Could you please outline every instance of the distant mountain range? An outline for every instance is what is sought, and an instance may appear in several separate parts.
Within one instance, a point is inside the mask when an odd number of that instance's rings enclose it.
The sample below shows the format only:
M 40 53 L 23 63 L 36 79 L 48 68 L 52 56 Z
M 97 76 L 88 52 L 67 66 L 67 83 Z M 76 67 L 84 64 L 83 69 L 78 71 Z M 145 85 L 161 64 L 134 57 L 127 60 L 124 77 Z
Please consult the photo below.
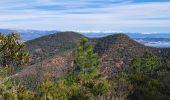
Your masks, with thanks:
M 159 47 L 166 47 L 170 48 L 170 33 L 152 33 L 148 34 L 147 32 L 147 34 L 143 33 L 133 33 L 127 32 L 125 33 L 123 34 L 125 34 L 139 42 L 148 46 Z M 60 32 L 58 31 L 49 31 L 33 30 L 23 30 L 7 29 L 0 29 L 0 33 L 8 34 L 14 32 L 16 32 L 20 34 L 23 41 L 33 40 L 33 39 L 44 36 L 55 33 Z M 78 32 L 85 36 L 89 38 L 98 38 L 107 36 L 112 35 L 119 33 L 123 33 L 122 32 L 116 32 L 108 31 L 104 32 L 98 31 L 80 31 Z
M 91 38 L 98 37 L 102 37 L 111 35 L 121 33 L 123 33 L 127 35 L 132 38 L 170 38 L 170 33 L 137 33 L 123 32 L 79 32 L 85 35 L 86 36 L 90 37 Z
M 24 41 L 32 40 L 33 39 L 47 35 L 52 34 L 58 32 L 56 31 L 48 31 L 34 30 L 22 30 L 8 29 L 0 29 L 0 33 L 7 34 L 9 34 L 13 32 L 19 33 L 21 35 L 21 39 Z

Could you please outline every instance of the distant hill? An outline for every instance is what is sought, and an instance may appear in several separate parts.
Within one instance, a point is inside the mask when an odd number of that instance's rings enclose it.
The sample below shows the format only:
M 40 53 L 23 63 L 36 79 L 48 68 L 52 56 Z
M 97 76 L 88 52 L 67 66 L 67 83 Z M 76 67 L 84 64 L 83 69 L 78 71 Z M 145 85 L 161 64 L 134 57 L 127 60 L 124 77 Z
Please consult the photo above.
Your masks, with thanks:
M 50 71 L 50 73 L 56 77 L 62 76 L 67 69 L 71 69 L 70 68 L 72 65 L 72 52 L 73 50 L 76 46 L 79 40 L 84 36 L 75 32 L 58 32 L 60 33 L 56 33 L 45 36 L 32 40 L 27 41 L 26 44 L 26 48 L 29 52 L 31 56 L 31 60 L 29 64 L 20 72 L 13 76 L 12 77 L 18 76 L 19 77 L 27 76 L 28 75 L 32 74 L 36 75 L 41 73 L 45 73 L 44 74 Z
M 51 34 L 47 36 L 45 36 L 32 40 L 26 42 L 26 47 L 28 51 L 29 51 L 32 56 L 32 62 L 30 63 L 36 63 L 54 55 L 59 54 L 63 52 L 68 50 L 72 50 L 76 45 L 80 38 L 84 37 L 83 35 L 73 32 L 58 32 L 60 33 Z
M 112 35 L 102 38 L 97 39 L 97 44 L 96 42 L 95 48 L 94 50 L 98 53 L 101 58 L 102 62 L 101 67 L 101 69 L 105 75 L 110 76 L 115 72 L 119 70 L 120 69 L 124 68 L 125 69 L 128 65 L 131 59 L 136 56 L 142 56 L 144 52 L 149 51 L 150 48 L 146 47 L 143 45 L 135 41 L 128 36 L 124 34 L 115 34 L 117 35 Z
M 30 52 L 32 59 L 29 66 L 19 73 L 18 73 L 20 76 L 31 73 L 33 74 L 35 72 L 36 66 L 39 66 L 39 69 L 44 69 L 42 70 L 51 69 L 52 67 L 53 70 L 57 69 L 67 70 L 65 69 L 71 68 L 72 64 L 73 64 L 72 60 L 72 52 L 78 42 L 80 38 L 84 37 L 84 36 L 75 32 L 60 32 L 60 33 L 48 35 L 26 42 L 26 47 L 29 52 Z M 166 58 L 170 50 L 170 49 L 160 49 L 148 47 L 141 44 L 132 39 L 128 36 L 124 34 L 116 34 L 114 35 L 106 36 L 106 37 L 90 39 L 94 47 L 94 51 L 98 54 L 100 59 L 101 59 L 101 64 L 100 68 L 103 74 L 107 77 L 111 77 L 116 71 L 121 70 L 126 70 L 126 68 L 128 68 L 129 63 L 134 57 L 138 56 L 142 56 L 145 52 L 149 52 L 153 53 L 157 55 L 162 59 Z M 57 73 L 61 73 L 61 71 L 61 70 L 58 70 L 55 72 L 60 71 L 60 72 Z

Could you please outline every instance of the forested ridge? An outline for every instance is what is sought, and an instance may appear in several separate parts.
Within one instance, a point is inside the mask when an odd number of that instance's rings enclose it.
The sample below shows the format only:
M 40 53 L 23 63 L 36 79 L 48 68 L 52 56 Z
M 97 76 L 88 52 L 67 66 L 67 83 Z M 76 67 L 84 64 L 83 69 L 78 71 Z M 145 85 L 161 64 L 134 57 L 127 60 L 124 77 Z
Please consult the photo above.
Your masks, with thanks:
M 48 36 L 29 41 L 25 43 L 19 41 L 19 35 L 15 33 L 7 35 L 0 34 L 0 38 L 1 42 L 0 49 L 1 62 L 0 75 L 0 100 L 169 100 L 170 98 L 170 71 L 170 54 L 169 49 L 158 49 L 144 46 L 138 43 L 124 34 L 113 35 L 102 38 L 93 39 L 89 39 L 83 36 L 73 32 L 63 32 L 59 34 L 55 34 Z

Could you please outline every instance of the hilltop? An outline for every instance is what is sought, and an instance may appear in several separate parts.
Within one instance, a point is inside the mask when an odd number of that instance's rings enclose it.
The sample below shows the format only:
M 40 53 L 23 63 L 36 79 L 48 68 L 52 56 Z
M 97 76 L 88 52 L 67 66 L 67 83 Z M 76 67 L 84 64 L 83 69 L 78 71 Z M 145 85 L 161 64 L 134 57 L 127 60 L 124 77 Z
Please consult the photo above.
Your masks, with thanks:
M 158 56 L 162 59 L 166 58 L 169 52 L 169 49 L 161 49 L 145 46 L 144 45 L 139 43 L 131 38 L 127 35 L 123 34 L 114 34 L 116 35 L 112 35 L 101 38 L 96 39 L 96 43 L 94 47 L 95 52 L 100 56 L 101 60 L 101 70 L 103 73 L 103 74 L 108 76 L 109 77 L 110 77 L 116 72 L 119 70 L 126 70 L 128 67 L 131 61 L 134 57 L 141 57 L 143 56 L 145 52 L 149 52 L 154 54 Z
M 45 36 L 32 40 L 26 42 L 26 48 L 29 52 L 30 53 L 32 58 L 31 63 L 32 64 L 36 63 L 53 56 L 56 55 L 63 53 L 65 51 L 71 50 L 75 48 L 76 45 L 80 38 L 84 37 L 84 36 L 74 32 L 60 32 L 58 33 L 57 33 Z
M 39 69 L 46 71 L 48 69 L 52 69 L 56 71 L 50 73 L 58 73 L 56 77 L 57 77 L 64 73 L 64 71 L 71 68 L 72 66 L 72 52 L 76 46 L 80 38 L 84 37 L 84 36 L 75 32 L 61 32 L 59 33 L 53 34 L 45 36 L 26 42 L 26 48 L 29 52 L 31 55 L 32 59 L 28 67 L 27 67 L 22 71 L 21 71 L 19 76 L 21 76 L 27 74 L 34 73 L 35 75 L 36 66 L 39 66 Z M 102 72 L 106 77 L 110 77 L 116 72 L 119 70 L 125 70 L 127 69 L 130 62 L 134 57 L 138 56 L 142 56 L 146 52 L 151 52 L 159 56 L 163 59 L 167 56 L 170 50 L 168 49 L 159 49 L 145 46 L 139 43 L 132 39 L 128 36 L 124 34 L 114 34 L 116 35 L 112 35 L 101 38 L 90 39 L 94 47 L 94 51 L 98 54 L 101 61 L 101 64 L 100 69 Z
M 45 36 L 39 38 L 33 39 L 35 40 L 30 40 L 26 42 L 26 49 L 29 53 L 31 57 L 31 59 L 28 65 L 20 72 L 13 76 L 12 77 L 18 76 L 16 77 L 21 77 L 29 75 L 36 75 L 38 74 L 50 72 L 54 76 L 58 77 L 63 75 L 66 71 L 68 68 L 69 70 L 72 65 L 72 52 L 73 50 L 76 46 L 79 40 L 84 36 L 75 32 L 58 32 L 60 33 L 56 33 Z M 57 76 L 56 74 L 57 72 Z

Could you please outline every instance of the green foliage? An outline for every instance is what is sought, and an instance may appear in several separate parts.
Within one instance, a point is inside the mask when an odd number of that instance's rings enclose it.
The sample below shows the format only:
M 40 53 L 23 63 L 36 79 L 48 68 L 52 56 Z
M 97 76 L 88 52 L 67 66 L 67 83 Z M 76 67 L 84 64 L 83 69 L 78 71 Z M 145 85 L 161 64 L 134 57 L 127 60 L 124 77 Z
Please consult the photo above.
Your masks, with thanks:
M 0 77 L 0 100 L 35 100 L 34 98 L 36 97 L 35 93 L 30 91 L 21 85 L 20 84 L 18 85 L 14 84 L 10 79 L 11 78 L 5 77 L 3 77 L 7 74 L 3 72 L 7 72 L 7 69 L 1 68 L 0 71 L 1 69 L 0 73 L 1 71 L 0 75 L 3 75 L 1 76 Z
M 168 56 L 168 58 L 166 60 L 166 69 L 170 71 L 170 56 Z
M 135 57 L 131 62 L 130 65 L 130 67 L 132 71 L 136 71 L 140 72 L 149 73 L 153 72 L 161 66 L 161 62 L 159 58 L 156 56 L 150 53 L 146 52 L 143 56 L 142 58 Z
M 13 66 L 18 67 L 16 66 L 22 65 L 28 62 L 29 60 L 29 55 L 24 49 L 24 45 L 25 47 L 24 43 L 19 41 L 20 37 L 19 34 L 15 33 L 11 33 L 13 34 L 6 35 L 0 34 L 0 57 L 1 57 L 0 61 L 1 59 L 0 63 L 3 67 L 7 67 L 8 65 L 8 67 Z M 17 69 L 11 68 L 10 71 L 12 72 L 16 70 Z
M 129 93 L 129 98 L 133 100 L 164 100 L 168 99 L 168 95 L 169 87 L 168 87 L 163 83 L 162 78 L 166 77 L 166 71 L 163 69 L 166 68 L 161 66 L 161 61 L 154 55 L 150 53 L 145 53 L 143 57 L 141 58 L 134 58 L 131 63 L 130 65 L 131 69 L 130 73 L 128 73 L 128 79 L 131 84 L 133 87 L 133 88 L 130 94 Z M 167 58 L 167 62 L 168 64 L 168 60 Z
M 132 90 L 132 86 L 129 81 L 128 78 L 128 74 L 123 72 L 119 72 L 121 73 L 116 73 L 112 79 L 111 84 L 112 85 L 111 88 L 111 97 L 114 97 L 115 99 L 116 100 L 126 100 L 127 98 L 127 97 Z
M 94 100 L 97 95 L 107 94 L 108 88 L 109 88 L 108 81 L 100 81 L 99 83 L 95 83 L 95 81 L 90 81 L 82 83 L 82 84 L 74 82 L 75 83 L 70 84 L 69 85 L 67 80 L 60 80 L 56 83 L 48 80 L 49 81 L 46 81 L 41 84 L 40 85 L 40 91 L 39 99 L 44 100 L 88 100 Z
M 74 70 L 68 74 L 65 78 L 57 80 L 56 82 L 50 80 L 50 77 L 47 77 L 43 82 L 39 82 L 35 81 L 37 79 L 33 77 L 35 76 L 28 76 L 12 81 L 8 78 L 6 72 L 7 74 L 8 67 L 3 67 L 0 71 L 1 78 L 0 83 L 1 81 L 0 88 L 0 99 L 5 100 L 93 100 L 99 95 L 107 95 L 108 91 L 110 87 L 110 82 L 107 80 L 102 79 L 98 69 L 98 65 L 99 61 L 96 54 L 93 51 L 93 49 L 91 45 L 86 38 L 82 39 L 77 47 L 75 57 L 75 64 L 77 68 L 78 66 L 81 70 L 78 71 Z M 36 85 L 37 89 L 35 90 L 33 89 Z M 24 85 L 20 85 L 21 82 Z M 30 85 L 33 84 L 35 85 Z
M 160 67 L 161 63 L 159 58 L 156 56 L 150 53 L 146 52 L 143 57 L 142 62 L 142 67 L 144 68 L 141 68 L 145 70 L 144 71 L 155 71 L 153 70 L 157 68 Z M 146 69 L 147 69 L 148 70 L 146 70 Z
M 110 87 L 110 82 L 107 80 L 101 80 L 103 81 L 99 81 L 96 85 L 95 83 L 94 87 L 93 91 L 94 89 L 94 93 L 96 93 L 98 95 L 106 95 L 107 94 Z
M 87 70 L 85 71 L 89 70 L 90 67 L 90 71 L 93 67 L 94 69 L 97 65 L 98 67 L 99 62 L 98 60 L 97 53 L 96 55 L 93 51 L 93 48 L 91 44 L 90 43 L 87 38 L 82 38 L 78 44 L 76 49 L 75 52 L 74 58 L 75 58 L 74 62 L 75 66 L 80 67 L 80 70 L 85 70 L 83 71 Z
M 129 74 L 129 79 L 131 83 L 133 86 L 132 92 L 129 94 L 129 98 L 133 100 L 165 100 L 168 98 L 163 94 L 165 89 L 166 90 L 167 90 L 165 86 L 160 80 L 151 78 L 152 77 L 147 77 L 149 76 L 145 75 L 142 73 L 136 72 L 138 73 Z
M 21 84 L 27 88 L 28 89 L 32 91 L 39 92 L 39 86 L 38 88 L 39 84 L 43 81 L 41 81 L 37 78 L 40 78 L 35 76 L 35 75 L 26 75 L 23 77 L 19 77 L 11 80 L 14 81 L 15 81 L 16 84 Z
M 98 67 L 99 61 L 97 56 L 93 51 L 92 45 L 90 43 L 87 38 L 82 38 L 78 44 L 76 50 L 75 48 L 75 53 L 74 58 L 75 56 L 74 64 L 77 69 L 76 69 L 72 72 L 65 78 L 66 80 L 67 85 L 69 85 L 69 87 L 80 87 L 78 88 L 70 88 L 71 91 L 75 90 L 78 92 L 70 97 L 75 100 L 80 100 L 93 99 L 98 95 L 103 95 L 107 94 L 108 91 L 110 86 L 109 81 L 105 80 L 102 79 L 99 72 Z
M 133 68 L 135 70 L 140 71 L 141 69 L 142 61 L 139 57 L 135 57 L 131 62 L 129 66 Z
M 0 96 L 2 100 L 34 100 L 35 96 L 36 98 L 35 94 L 24 87 L 20 86 L 13 86 L 13 84 L 9 82 L 5 82 L 4 84 L 6 85 L 1 85 L 0 87 L 1 91 Z
M 105 97 L 110 100 L 110 99 L 125 100 L 127 99 L 132 100 L 169 100 L 169 87 L 164 84 L 162 80 L 158 76 L 164 77 L 168 74 L 169 76 L 169 72 L 165 70 L 163 71 L 157 68 L 161 69 L 161 63 L 158 57 L 150 53 L 145 53 L 141 59 L 137 57 L 132 60 L 130 65 L 130 70 L 123 72 L 114 73 L 113 77 L 109 80 L 102 77 L 99 70 L 99 60 L 97 54 L 93 52 L 93 48 L 87 38 L 82 38 L 78 44 L 74 52 L 74 63 L 75 69 L 71 71 L 63 78 L 57 79 L 57 81 L 51 81 L 50 76 L 45 79 L 38 79 L 39 76 L 27 76 L 20 78 L 18 82 L 16 82 L 16 78 L 13 82 L 8 76 L 7 73 L 8 67 L 2 67 L 0 70 L 0 100 L 96 100 L 96 98 L 103 97 L 103 98 L 99 98 L 104 100 Z M 3 42 L 4 46 L 1 46 L 2 65 L 9 66 L 11 65 L 16 66 L 23 64 L 27 62 L 26 59 L 28 55 L 23 55 L 25 54 L 19 53 L 22 51 L 26 53 L 23 48 L 25 46 L 20 42 L 18 40 L 16 35 L 12 36 L 1 36 L 1 39 L 7 41 L 7 43 Z M 170 56 L 166 61 L 166 68 L 169 69 L 170 63 Z M 15 43 L 6 40 L 11 37 Z M 9 54 L 6 57 L 6 52 L 3 50 L 7 50 Z M 6 65 L 4 63 L 4 57 L 10 58 L 8 59 L 5 58 Z M 18 57 L 22 57 L 19 61 Z M 19 48 L 19 51 L 15 50 Z M 9 68 L 15 68 L 14 66 Z M 41 73 L 38 74 L 42 75 Z

